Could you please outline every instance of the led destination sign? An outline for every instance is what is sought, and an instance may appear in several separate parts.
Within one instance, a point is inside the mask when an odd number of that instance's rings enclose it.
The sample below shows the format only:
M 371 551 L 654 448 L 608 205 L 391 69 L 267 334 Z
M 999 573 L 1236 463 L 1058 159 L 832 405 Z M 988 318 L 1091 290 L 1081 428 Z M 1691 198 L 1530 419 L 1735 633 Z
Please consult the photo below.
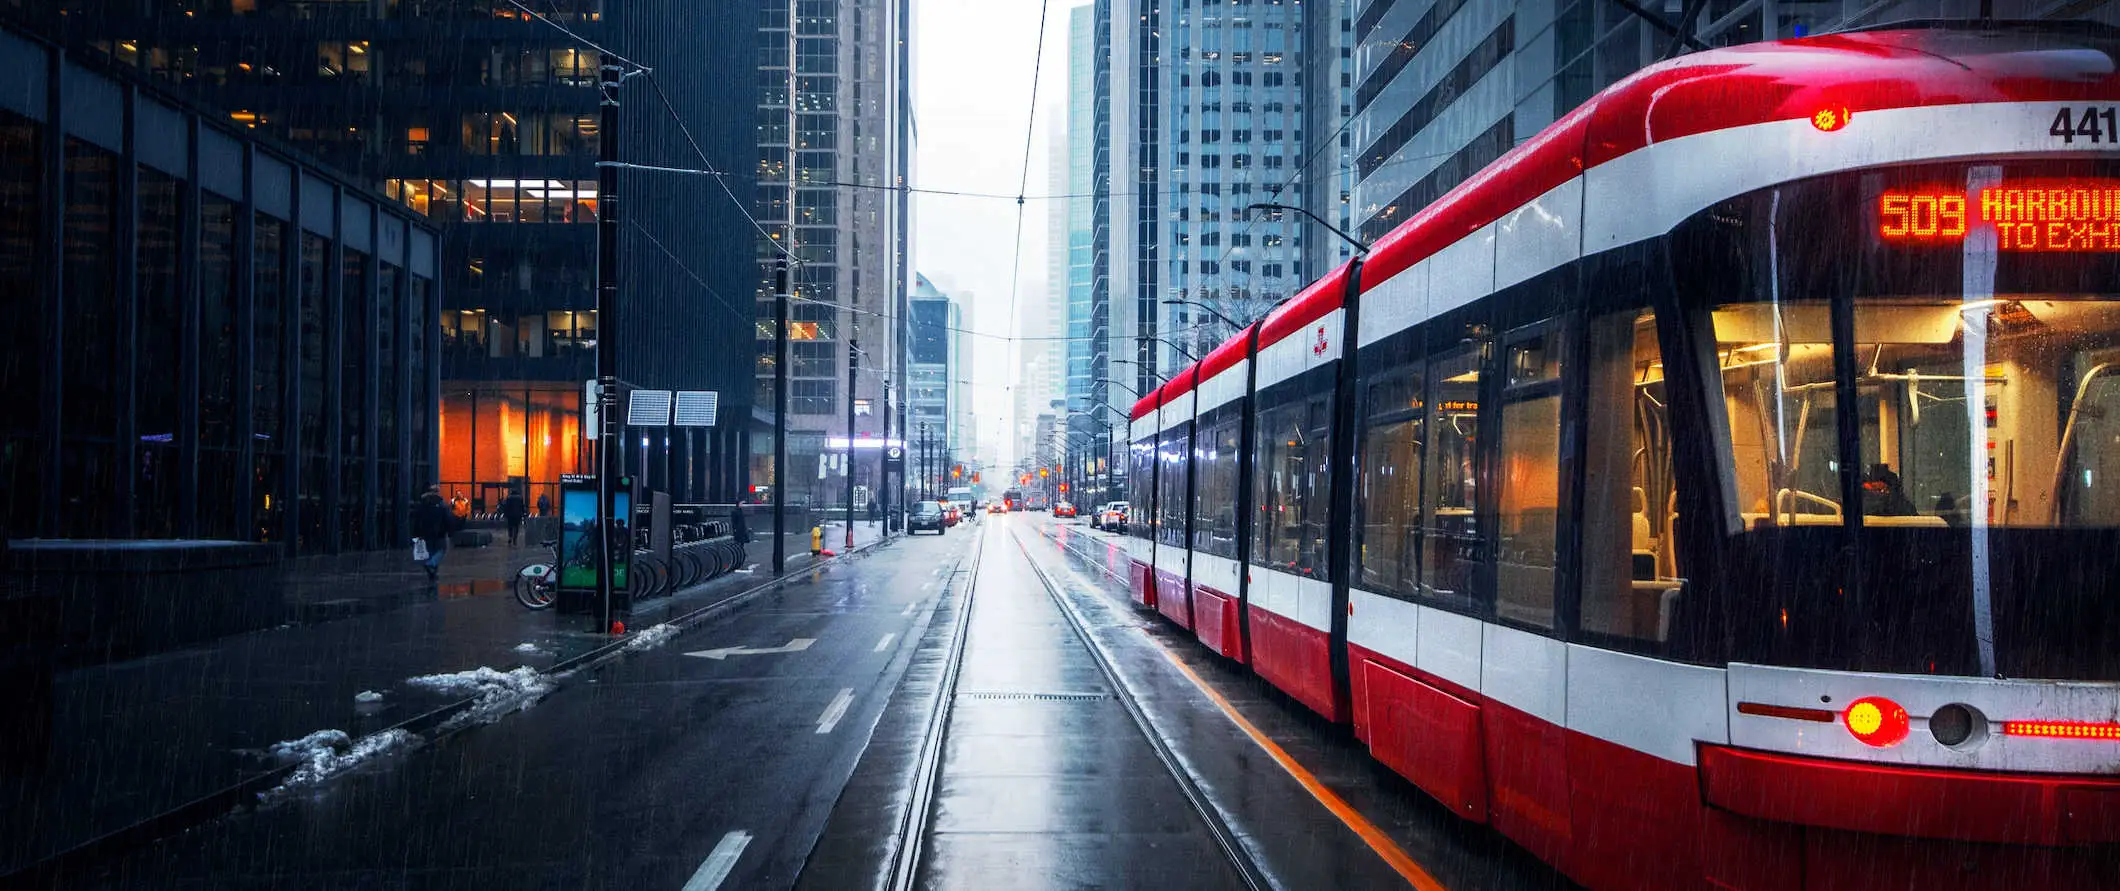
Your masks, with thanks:
M 1999 250 L 2027 252 L 2120 252 L 2120 180 L 2075 180 L 2018 184 L 2005 183 L 1981 189 L 1973 196 L 1961 190 L 1935 189 L 1884 192 L 1878 199 L 1878 233 L 1887 243 L 1930 244 L 1962 241 L 1971 229 L 1993 229 Z

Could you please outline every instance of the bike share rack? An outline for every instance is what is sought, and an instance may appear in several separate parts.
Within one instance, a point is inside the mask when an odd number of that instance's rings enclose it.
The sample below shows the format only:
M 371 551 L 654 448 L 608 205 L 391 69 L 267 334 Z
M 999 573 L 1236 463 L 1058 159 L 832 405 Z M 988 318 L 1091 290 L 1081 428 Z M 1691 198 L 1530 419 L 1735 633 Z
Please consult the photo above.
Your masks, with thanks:
M 638 582 L 635 587 L 635 599 L 668 595 L 729 573 L 742 566 L 746 558 L 744 547 L 731 536 L 728 521 L 705 519 L 707 505 L 667 505 L 667 513 L 645 506 L 637 516 L 634 572 Z M 659 514 L 669 529 L 666 554 L 657 547 L 656 521 Z

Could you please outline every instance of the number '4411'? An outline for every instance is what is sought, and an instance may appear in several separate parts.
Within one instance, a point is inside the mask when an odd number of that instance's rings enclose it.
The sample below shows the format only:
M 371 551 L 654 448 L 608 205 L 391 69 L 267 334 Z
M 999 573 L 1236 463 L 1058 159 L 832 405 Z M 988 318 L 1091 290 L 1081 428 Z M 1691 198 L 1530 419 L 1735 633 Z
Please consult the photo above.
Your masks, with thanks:
M 2064 107 L 2060 109 L 2050 126 L 2049 133 L 2062 139 L 2065 144 L 2072 144 L 2078 138 L 2083 138 L 2092 143 L 2120 143 L 2120 124 L 2116 124 L 2116 110 L 2111 107 L 2101 108 L 2087 107 L 2077 111 Z

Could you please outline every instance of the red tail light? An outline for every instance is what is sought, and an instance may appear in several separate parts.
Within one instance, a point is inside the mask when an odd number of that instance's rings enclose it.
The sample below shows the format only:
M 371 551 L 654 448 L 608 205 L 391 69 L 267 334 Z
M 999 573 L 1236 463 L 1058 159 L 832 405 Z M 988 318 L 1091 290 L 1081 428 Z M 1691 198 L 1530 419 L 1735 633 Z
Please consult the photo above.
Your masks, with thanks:
M 1880 697 L 1865 697 L 1855 700 L 1842 714 L 1842 723 L 1858 741 L 1874 747 L 1883 748 L 1894 746 L 1905 739 L 1909 733 L 1910 721 L 1907 711 L 1894 701 Z
M 2003 734 L 2009 736 L 2120 741 L 2120 723 L 2103 722 L 2047 721 L 2005 721 L 2003 725 Z

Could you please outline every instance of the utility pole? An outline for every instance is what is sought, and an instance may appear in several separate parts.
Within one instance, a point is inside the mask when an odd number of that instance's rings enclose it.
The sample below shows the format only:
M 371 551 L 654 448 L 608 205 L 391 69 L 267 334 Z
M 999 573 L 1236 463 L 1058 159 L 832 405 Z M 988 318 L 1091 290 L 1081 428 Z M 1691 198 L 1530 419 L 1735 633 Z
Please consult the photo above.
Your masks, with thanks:
M 614 554 L 616 523 L 612 513 L 617 483 L 622 474 L 618 403 L 617 347 L 619 342 L 618 291 L 619 282 L 618 107 L 616 92 L 624 77 L 619 65 L 600 65 L 600 161 L 598 172 L 597 236 L 598 246 L 596 307 L 598 318 L 596 362 L 599 420 L 597 456 L 598 497 L 592 541 L 596 543 L 598 558 L 599 632 L 609 633 L 614 627 L 614 570 L 619 556 Z
M 784 254 L 775 260 L 776 317 L 775 342 L 775 423 L 774 468 L 771 491 L 773 514 L 772 568 L 776 575 L 782 574 L 785 566 L 785 504 L 788 475 L 787 468 L 787 447 L 789 402 L 788 343 L 790 289 L 790 270 L 788 257 Z
M 879 459 L 879 470 L 876 491 L 872 497 L 881 500 L 883 523 L 881 535 L 887 537 L 894 527 L 893 503 L 887 496 L 890 480 L 888 459 Z M 892 426 L 891 380 L 884 378 L 882 390 L 882 448 L 886 457 L 890 454 Z M 901 459 L 904 453 L 901 447 L 900 453 Z
M 859 351 L 857 342 L 851 338 L 848 342 L 847 399 L 847 446 L 844 469 L 845 473 L 845 493 L 846 499 L 845 546 L 850 552 L 854 545 L 854 514 L 855 478 L 854 474 L 855 436 L 855 395 L 856 373 Z

